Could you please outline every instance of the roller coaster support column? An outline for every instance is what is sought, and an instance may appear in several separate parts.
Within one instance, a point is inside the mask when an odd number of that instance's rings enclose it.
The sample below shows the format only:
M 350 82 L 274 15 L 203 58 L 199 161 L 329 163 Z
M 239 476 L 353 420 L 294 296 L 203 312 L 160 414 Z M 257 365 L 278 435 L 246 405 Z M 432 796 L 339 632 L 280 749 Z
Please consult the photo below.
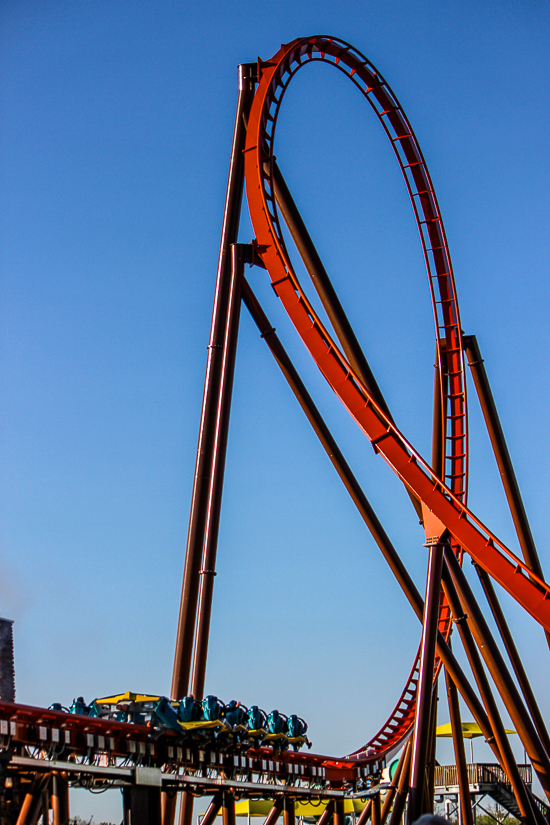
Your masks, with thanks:
M 538 734 L 546 751 L 550 756 L 550 738 L 530 684 L 499 602 L 490 576 L 476 564 L 476 569 L 496 623 L 512 664 L 513 668 Z
M 434 807 L 435 774 L 436 756 L 436 735 L 438 708 L 438 683 L 435 683 L 433 688 L 431 709 L 427 759 L 423 801 L 423 809 L 425 813 L 434 813 Z
M 289 384 L 332 463 L 394 574 L 418 616 L 422 616 L 422 599 L 406 568 L 370 504 L 325 422 L 313 401 L 250 286 L 243 278 L 242 290 L 243 300 Z
M 66 775 L 62 776 L 59 772 L 54 772 L 52 776 L 52 793 L 51 798 L 53 817 L 53 825 L 68 825 L 69 821 L 69 784 Z
M 213 592 L 216 558 L 224 475 L 225 461 L 229 422 L 241 303 L 241 284 L 247 247 L 241 244 L 232 244 L 231 249 L 231 265 L 227 306 L 227 321 L 223 346 L 223 365 L 219 407 L 215 431 L 215 447 L 213 452 L 210 505 L 200 573 L 201 577 L 193 664 L 191 693 L 196 697 L 203 697 Z
M 201 825 L 213 825 L 217 817 L 223 801 L 223 792 L 219 792 L 218 794 L 215 794 L 201 821 Z
M 378 404 L 390 418 L 390 413 L 384 398 L 353 330 L 316 248 L 277 164 L 274 163 L 274 193 L 278 205 L 307 271 L 318 294 L 349 362 Z
M 333 825 L 345 825 L 346 820 L 344 808 L 344 799 L 336 799 L 335 802 L 333 820 Z
M 295 804 L 294 800 L 285 795 L 283 799 L 283 825 L 295 825 L 296 820 L 295 815 Z
M 332 463 L 418 618 L 422 621 L 423 601 L 405 566 L 378 518 L 296 370 L 246 279 L 243 278 L 242 287 L 243 299 L 262 336 L 266 342 Z M 437 635 L 437 651 L 450 673 L 473 716 L 488 740 L 492 740 L 491 726 L 483 707 L 442 634 Z M 500 762 L 498 748 L 493 744 L 495 755 Z
M 223 379 L 224 345 L 231 273 L 230 247 L 237 239 L 244 180 L 243 173 L 244 166 L 243 151 L 246 134 L 245 121 L 253 98 L 256 64 L 244 64 L 239 67 L 239 91 L 224 212 L 213 313 L 209 346 L 190 518 L 177 635 L 171 695 L 175 700 L 185 695 L 188 689 L 196 616 L 200 566 L 209 520 L 216 516 L 211 509 L 213 467 Z
M 356 821 L 355 825 L 365 825 L 370 820 L 372 805 L 372 799 L 369 799 L 359 817 Z M 318 821 L 317 825 L 325 825 L 325 822 L 322 823 L 322 816 Z M 328 816 L 326 823 L 330 818 Z M 326 809 L 328 811 L 328 805 Z
M 409 788 L 410 772 L 410 763 L 412 751 L 412 739 L 406 745 L 407 753 L 401 774 L 399 779 L 397 791 L 389 822 L 389 825 L 400 825 L 407 798 Z
M 393 420 L 387 404 L 350 323 L 304 222 L 276 162 L 274 162 L 274 194 L 282 215 L 295 243 L 299 253 L 350 364 L 380 407 L 391 421 Z M 422 518 L 421 506 L 416 497 L 410 494 L 420 519 Z
M 471 799 L 469 791 L 469 783 L 463 735 L 459 701 L 456 686 L 445 669 L 446 686 L 453 742 L 459 789 L 460 805 L 460 825 L 473 825 L 473 821 Z
M 165 790 L 161 794 L 161 825 L 173 825 L 175 818 L 177 799 L 177 792 L 174 792 L 173 795 L 169 795 Z
M 410 769 L 410 761 L 412 740 L 409 738 L 403 750 L 394 776 L 385 798 L 380 817 L 380 825 L 385 825 L 387 819 L 391 809 L 402 779 L 403 773 L 408 777 Z
M 274 799 L 273 805 L 269 813 L 264 821 L 263 825 L 275 825 L 281 814 L 283 809 L 283 803 L 284 801 L 283 796 L 279 796 Z
M 523 781 L 521 777 L 494 698 L 490 686 L 471 632 L 470 627 L 449 571 L 447 563 L 443 569 L 443 585 L 445 594 L 460 635 L 463 646 L 471 668 L 483 703 L 488 715 L 493 734 L 488 740 L 509 780 L 522 815 L 529 822 L 533 822 L 533 814 Z
M 123 802 L 124 812 L 123 825 L 160 825 L 161 817 L 160 788 L 137 785 L 123 788 Z
M 408 822 L 413 824 L 423 812 L 423 796 L 426 777 L 426 767 L 429 743 L 430 724 L 432 712 L 433 681 L 441 586 L 441 576 L 444 546 L 439 542 L 430 546 L 427 577 L 426 596 L 424 605 L 420 668 L 415 714 L 414 737 L 411 772 L 411 784 L 409 798 Z
M 51 774 L 49 774 L 47 783 L 44 786 L 42 790 L 41 797 L 41 805 L 42 817 L 43 823 L 49 823 L 50 815 L 51 786 Z
M 16 825 L 34 825 L 38 819 L 42 805 L 42 792 L 49 779 L 49 774 L 43 774 L 42 776 L 35 778 L 31 788 L 26 794 L 16 821 Z
M 223 793 L 222 810 L 222 821 L 223 825 L 235 825 L 236 820 L 235 813 L 235 799 L 232 793 L 225 792 Z
M 395 796 L 405 764 L 407 772 L 410 768 L 411 739 L 409 739 L 402 752 L 396 769 L 385 799 L 380 816 L 380 825 L 384 825 L 392 807 Z
M 330 799 L 327 803 L 323 812 L 317 821 L 316 825 L 328 825 L 328 824 L 332 818 L 334 811 L 334 799 Z M 359 821 L 357 821 L 355 825 L 359 825 Z M 267 819 L 265 824 L 263 825 L 267 825 Z M 363 823 L 360 824 L 363 825 Z
M 371 810 L 371 825 L 381 825 L 381 813 L 380 794 L 379 792 L 374 795 L 372 799 Z
M 545 792 L 550 801 L 550 759 L 542 745 L 535 728 L 513 680 L 506 667 L 504 660 L 461 568 L 453 554 L 446 553 L 446 561 L 464 611 L 468 616 L 468 621 L 475 639 L 495 684 Z
M 498 413 L 476 336 L 471 335 L 463 337 L 463 342 L 481 407 L 514 523 L 525 562 L 539 578 L 544 579 L 542 568 L 526 512 Z M 545 631 L 548 644 L 550 647 L 550 633 Z

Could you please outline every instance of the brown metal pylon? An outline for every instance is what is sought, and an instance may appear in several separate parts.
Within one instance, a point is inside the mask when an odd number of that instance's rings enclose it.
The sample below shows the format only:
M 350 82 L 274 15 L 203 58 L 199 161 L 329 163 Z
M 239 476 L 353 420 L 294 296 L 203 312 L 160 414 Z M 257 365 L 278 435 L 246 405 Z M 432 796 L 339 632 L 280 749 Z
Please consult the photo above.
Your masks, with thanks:
M 244 183 L 243 151 L 246 134 L 246 118 L 253 98 L 256 64 L 241 64 L 239 68 L 239 90 L 224 213 L 202 409 L 178 624 L 171 694 L 174 699 L 182 698 L 188 691 L 197 621 L 199 634 L 193 666 L 193 690 L 200 701 L 205 677 L 208 632 L 219 521 L 224 470 L 240 302 L 239 284 L 231 249 L 237 240 Z M 192 818 L 192 797 L 183 792 L 180 813 L 180 825 L 190 825 Z M 165 802 L 166 825 L 173 821 L 173 807 Z M 201 594 L 198 621 L 197 610 L 200 590 Z M 206 558 L 207 568 L 202 562 Z
M 429 546 L 429 554 L 421 647 L 421 659 L 415 718 L 408 814 L 408 822 L 413 823 L 423 813 L 422 806 L 428 750 L 433 696 L 433 682 L 441 585 L 441 575 L 443 560 L 444 545 L 439 541 Z

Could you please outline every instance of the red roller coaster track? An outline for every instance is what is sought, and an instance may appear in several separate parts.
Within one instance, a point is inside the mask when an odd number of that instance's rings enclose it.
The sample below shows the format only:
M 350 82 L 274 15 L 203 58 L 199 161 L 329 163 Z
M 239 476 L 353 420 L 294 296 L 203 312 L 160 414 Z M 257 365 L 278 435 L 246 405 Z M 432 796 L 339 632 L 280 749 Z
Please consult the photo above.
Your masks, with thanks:
M 399 825 L 408 794 L 408 822 L 434 806 L 428 766 L 435 760 L 436 682 L 444 664 L 464 825 L 472 823 L 469 786 L 458 699 L 460 691 L 510 783 L 524 822 L 542 824 L 548 810 L 525 784 L 516 765 L 482 660 L 488 670 L 549 800 L 550 796 L 550 739 L 490 579 L 494 578 L 545 630 L 550 644 L 550 587 L 545 583 L 475 336 L 463 337 L 450 256 L 434 187 L 412 127 L 391 88 L 372 64 L 351 45 L 334 38 L 316 35 L 284 45 L 271 60 L 239 66 L 239 94 L 225 208 L 176 646 L 172 698 L 203 694 L 232 385 L 241 301 L 245 303 L 331 460 L 424 627 L 421 643 L 405 688 L 383 728 L 363 746 L 342 760 L 313 754 L 278 754 L 262 749 L 227 753 L 222 750 L 185 749 L 172 732 L 153 739 L 144 727 L 0 703 L 0 777 L 3 763 L 29 787 L 17 824 L 36 822 L 45 786 L 44 772 L 51 776 L 55 825 L 68 813 L 68 776 L 90 783 L 116 782 L 126 789 L 128 817 L 139 817 L 145 800 L 153 814 L 143 821 L 173 825 L 176 793 L 181 791 L 180 825 L 192 825 L 192 795 L 214 794 L 202 825 L 212 825 L 222 809 L 224 825 L 234 825 L 235 797 L 274 800 L 265 825 L 274 825 L 282 812 L 285 825 L 294 825 L 294 802 L 300 797 L 328 803 L 319 825 L 344 825 L 344 797 L 371 797 L 358 822 L 384 824 L 391 811 L 390 825 Z M 320 62 L 333 66 L 347 76 L 369 102 L 393 147 L 414 209 L 427 269 L 436 328 L 436 380 L 433 467 L 419 455 L 395 424 L 273 157 L 279 110 L 288 85 L 300 68 Z M 243 275 L 246 260 L 267 269 L 273 287 L 312 358 L 349 414 L 404 484 L 422 520 L 430 553 L 424 603 Z M 469 361 L 525 561 L 509 550 L 467 507 L 468 449 L 465 354 Z M 281 216 L 290 230 L 334 329 L 334 338 L 319 318 L 296 276 L 282 236 Z M 514 681 L 460 567 L 464 552 L 472 558 L 513 669 Z M 381 810 L 379 780 L 384 761 L 412 732 Z M 480 695 L 472 687 L 448 645 L 455 621 Z M 252 245 L 237 244 L 244 181 L 255 238 Z M 140 791 L 139 786 L 154 785 L 156 790 Z
M 256 249 L 271 278 L 272 285 L 312 357 L 339 399 L 384 459 L 422 502 L 428 539 L 446 528 L 454 539 L 455 554 L 462 547 L 546 628 L 550 630 L 550 588 L 513 554 L 466 508 L 467 482 L 467 415 L 465 369 L 459 309 L 445 232 L 432 181 L 412 127 L 390 86 L 364 55 L 342 40 L 320 36 L 300 39 L 283 46 L 271 60 L 261 64 L 261 75 L 250 113 L 245 152 L 245 176 L 249 209 L 256 236 Z M 435 319 L 438 360 L 447 377 L 447 385 L 441 384 L 444 443 L 444 473 L 441 481 L 379 406 L 322 323 L 308 299 L 294 271 L 284 241 L 276 203 L 274 173 L 274 138 L 280 108 L 287 86 L 300 68 L 322 60 L 347 75 L 369 102 L 391 142 L 404 177 L 416 217 L 428 272 Z M 418 668 L 418 657 L 401 698 L 384 727 L 360 751 L 379 755 L 396 746 L 413 726 Z M 446 601 L 441 599 L 439 627 L 446 636 L 450 633 Z M 428 517 L 432 512 L 440 522 Z
M 468 617 L 468 627 L 458 626 L 483 701 L 480 705 L 447 645 L 452 620 L 466 619 L 469 590 L 459 566 L 465 551 L 474 561 L 495 618 L 501 610 L 488 577 L 492 577 L 550 633 L 550 590 L 543 577 L 507 450 L 474 336 L 463 340 L 453 275 L 444 228 L 430 175 L 410 123 L 387 82 L 361 53 L 341 40 L 320 35 L 285 43 L 271 60 L 240 66 L 239 94 L 220 251 L 178 631 L 172 693 L 175 698 L 188 689 L 200 696 L 204 685 L 218 531 L 240 300 L 244 301 L 336 469 L 423 624 L 422 642 L 405 689 L 384 727 L 352 756 L 366 761 L 387 755 L 415 729 L 411 768 L 411 813 L 420 812 L 430 727 L 435 706 L 430 696 L 444 661 L 450 698 L 455 683 L 509 775 L 524 816 L 530 808 L 473 644 L 474 638 L 522 739 L 546 791 L 550 794 L 550 741 L 521 670 L 521 665 L 506 625 L 496 619 L 534 723 L 525 717 L 523 704 L 480 616 Z M 332 65 L 348 77 L 368 101 L 389 138 L 402 171 L 416 217 L 428 273 L 435 320 L 437 351 L 432 467 L 419 455 L 395 424 L 274 159 L 274 141 L 279 112 L 286 89 L 298 69 L 318 62 Z M 430 553 L 425 606 L 416 589 L 243 275 L 245 260 L 267 269 L 274 289 L 311 356 L 339 399 L 373 445 L 403 482 L 423 522 Z M 468 446 L 465 353 L 467 354 L 516 527 L 525 562 L 508 549 L 467 507 Z M 296 276 L 284 241 L 280 215 L 286 223 L 326 311 L 338 343 L 319 318 Z M 243 176 L 255 238 L 251 249 L 237 242 Z M 180 821 L 189 823 L 189 808 Z
M 348 44 L 331 38 L 317 37 L 297 40 L 281 48 L 272 60 L 262 66 L 262 74 L 250 113 L 245 153 L 245 171 L 249 208 L 256 236 L 257 250 L 270 275 L 273 287 L 314 360 L 337 396 L 380 454 L 422 503 L 427 523 L 440 533 L 428 532 L 427 539 L 438 538 L 446 528 L 460 546 L 546 629 L 550 632 L 550 587 L 537 576 L 494 535 L 466 506 L 467 446 L 466 407 L 462 337 L 456 295 L 444 229 L 431 179 L 411 127 L 396 98 L 387 84 L 366 58 Z M 448 373 L 445 482 L 440 479 L 406 439 L 376 402 L 331 337 L 308 300 L 298 280 L 285 247 L 275 203 L 273 144 L 279 107 L 289 82 L 298 69 L 316 60 L 327 61 L 348 75 L 365 96 L 377 114 L 391 140 L 406 180 L 420 230 L 432 292 L 440 359 L 445 345 Z

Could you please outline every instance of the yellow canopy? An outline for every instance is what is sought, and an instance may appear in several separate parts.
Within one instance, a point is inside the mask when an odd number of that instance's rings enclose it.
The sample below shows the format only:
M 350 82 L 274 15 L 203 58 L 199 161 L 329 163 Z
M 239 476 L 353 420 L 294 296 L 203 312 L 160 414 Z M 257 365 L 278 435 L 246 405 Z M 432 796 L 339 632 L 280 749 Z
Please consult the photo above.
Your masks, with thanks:
M 462 732 L 463 738 L 471 739 L 480 737 L 484 735 L 479 725 L 475 722 L 462 722 Z M 441 725 L 436 728 L 436 736 L 441 737 L 452 737 L 452 732 L 451 723 L 446 723 L 448 724 Z M 517 731 L 506 729 L 505 734 L 515 734 Z
M 273 800 L 241 800 L 235 804 L 235 814 L 240 817 L 251 816 L 261 816 L 265 818 L 273 806 Z M 295 810 L 296 816 L 319 816 L 324 812 L 327 802 L 321 802 L 318 803 L 307 801 L 300 802 L 298 799 L 295 804 Z M 344 808 L 345 814 L 357 813 L 361 813 L 367 803 L 359 799 L 344 799 Z
M 159 696 L 155 696 L 139 694 L 128 691 L 127 692 L 109 697 L 94 700 L 101 704 L 117 704 L 123 702 L 147 702 L 158 701 L 160 697 Z

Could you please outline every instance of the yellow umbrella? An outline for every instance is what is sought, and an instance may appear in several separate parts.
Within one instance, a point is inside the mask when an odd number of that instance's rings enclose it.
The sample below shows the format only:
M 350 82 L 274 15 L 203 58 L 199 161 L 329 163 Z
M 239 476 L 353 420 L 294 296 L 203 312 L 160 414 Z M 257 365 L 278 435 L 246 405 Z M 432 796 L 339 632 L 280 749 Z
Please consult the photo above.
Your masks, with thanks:
M 462 722 L 462 732 L 463 738 L 471 739 L 480 737 L 484 735 L 479 725 L 475 722 Z M 451 723 L 446 723 L 448 724 L 441 725 L 436 728 L 436 736 L 441 737 L 452 737 L 452 730 Z M 511 734 L 515 734 L 516 731 L 507 729 L 504 733 Z
M 473 764 L 473 739 L 484 735 L 479 725 L 475 722 L 463 722 L 461 726 L 463 738 L 470 739 L 470 745 L 471 761 Z M 452 737 L 452 728 L 451 723 L 447 723 L 436 728 L 436 737 Z M 505 734 L 515 734 L 517 731 L 506 729 Z

